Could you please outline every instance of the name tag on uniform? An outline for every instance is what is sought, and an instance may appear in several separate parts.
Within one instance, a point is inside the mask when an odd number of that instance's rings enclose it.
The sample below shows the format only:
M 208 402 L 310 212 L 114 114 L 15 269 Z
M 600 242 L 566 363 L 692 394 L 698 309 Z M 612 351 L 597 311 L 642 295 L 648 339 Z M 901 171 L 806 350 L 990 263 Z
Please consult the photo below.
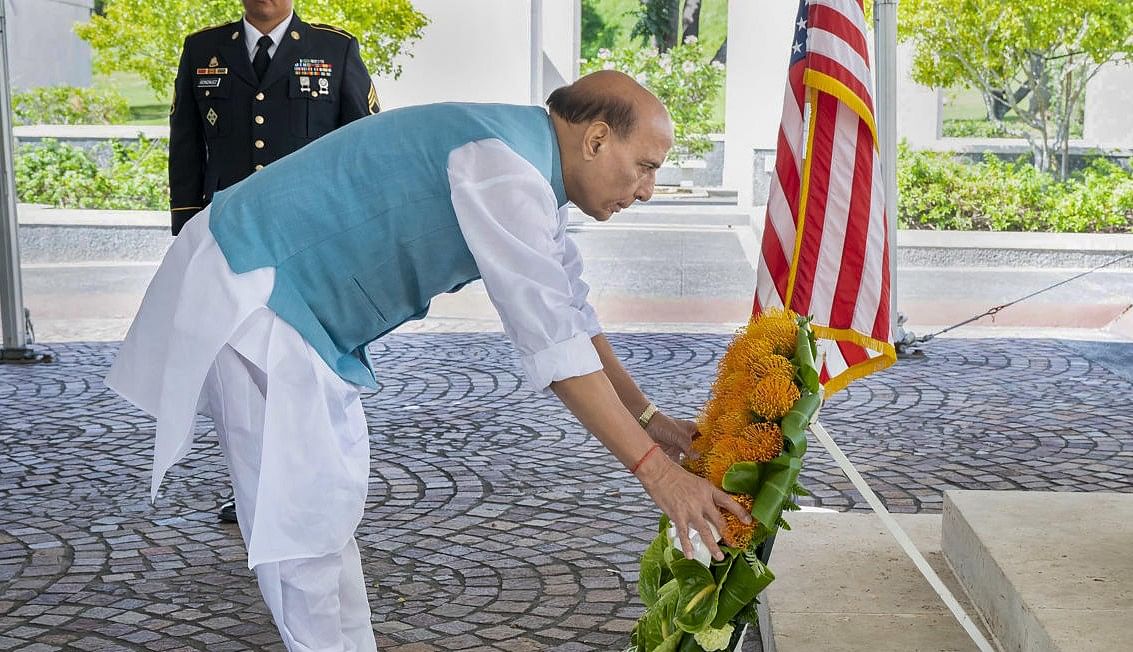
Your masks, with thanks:
M 215 68 L 196 68 L 196 75 L 224 75 L 228 74 L 228 68 L 224 67 L 219 67 Z
M 298 76 L 315 77 L 331 77 L 333 73 L 333 69 L 332 64 L 328 63 L 321 59 L 314 59 L 300 58 L 294 65 L 294 74 Z
M 221 77 L 213 77 L 209 78 L 204 78 L 198 79 L 197 88 L 218 88 L 221 81 Z

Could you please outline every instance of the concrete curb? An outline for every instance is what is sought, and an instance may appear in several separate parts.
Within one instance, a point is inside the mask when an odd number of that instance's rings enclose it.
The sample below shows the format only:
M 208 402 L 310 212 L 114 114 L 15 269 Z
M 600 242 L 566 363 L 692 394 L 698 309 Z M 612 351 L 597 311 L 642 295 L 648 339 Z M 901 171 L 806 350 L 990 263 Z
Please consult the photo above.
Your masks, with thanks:
M 124 261 L 159 261 L 171 242 L 168 212 L 162 211 L 59 209 L 21 203 L 18 208 L 22 262 L 35 264 Z M 920 231 L 902 230 L 898 232 L 898 267 L 971 267 L 1092 268 L 1133 252 L 1133 234 L 1075 234 Z M 746 212 L 737 207 L 717 206 L 703 207 L 661 205 L 627 209 L 610 227 L 644 228 L 651 224 L 751 228 L 752 216 L 762 214 L 762 206 Z M 594 224 L 586 217 L 572 208 L 571 225 Z M 1116 269 L 1133 269 L 1133 256 L 1112 266 Z M 697 211 L 696 216 L 689 214 L 689 208 Z

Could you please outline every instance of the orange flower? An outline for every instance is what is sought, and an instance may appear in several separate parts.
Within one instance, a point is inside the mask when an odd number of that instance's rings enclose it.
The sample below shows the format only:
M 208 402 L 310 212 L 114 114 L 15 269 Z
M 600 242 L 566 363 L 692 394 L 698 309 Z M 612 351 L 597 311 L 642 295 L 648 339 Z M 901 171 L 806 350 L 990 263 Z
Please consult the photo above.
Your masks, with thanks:
M 751 544 L 756 525 L 754 521 L 750 524 L 745 524 L 728 510 L 720 509 L 724 524 L 724 529 L 722 536 L 724 543 L 732 548 L 745 549 Z M 744 507 L 750 513 L 753 503 L 752 497 L 744 494 L 730 494 L 731 498 Z
M 766 462 L 780 455 L 783 448 L 783 436 L 779 426 L 773 423 L 756 423 L 746 426 L 739 435 L 747 442 L 748 450 L 752 451 L 752 456 L 749 461 Z
M 749 407 L 757 415 L 768 421 L 777 421 L 787 414 L 800 397 L 800 391 L 795 385 L 791 377 L 777 373 L 766 376 L 759 381 L 751 395 Z
M 743 435 L 744 429 L 740 429 L 736 434 L 723 435 L 716 438 L 702 457 L 705 475 L 716 487 L 721 487 L 724 476 L 732 465 L 738 462 L 753 462 L 766 461 L 774 457 L 779 453 L 767 457 L 770 450 L 766 435 L 751 437 Z M 780 433 L 780 442 L 782 438 Z
M 746 426 L 753 421 L 750 409 L 746 407 L 738 407 L 726 411 L 711 424 L 711 430 L 714 438 L 719 439 L 723 437 L 733 436 L 739 433 Z
M 745 336 L 737 339 L 733 344 L 734 354 L 734 360 L 728 372 L 741 372 L 750 377 L 754 368 L 765 358 L 773 353 L 773 343 L 766 339 L 762 339 Z
M 793 378 L 795 373 L 795 368 L 792 362 L 785 357 L 777 354 L 773 354 L 765 357 L 756 363 L 751 370 L 756 379 L 761 379 L 773 374 L 778 374 L 789 378 Z
M 774 353 L 790 358 L 795 350 L 798 330 L 797 315 L 793 311 L 782 309 L 770 309 L 750 321 L 746 329 L 746 336 L 769 342 Z

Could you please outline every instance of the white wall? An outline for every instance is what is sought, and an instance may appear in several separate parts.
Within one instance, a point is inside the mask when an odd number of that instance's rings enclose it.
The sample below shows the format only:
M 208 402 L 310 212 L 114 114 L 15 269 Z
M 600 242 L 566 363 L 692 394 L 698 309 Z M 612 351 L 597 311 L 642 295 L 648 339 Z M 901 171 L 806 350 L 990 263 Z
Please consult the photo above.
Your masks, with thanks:
M 897 116 L 897 138 L 899 143 L 903 138 L 912 146 L 928 146 L 937 141 L 941 135 L 942 94 L 940 90 L 920 85 L 911 78 L 913 47 L 910 43 L 899 44 L 897 51 Z
M 542 69 L 533 70 L 532 61 L 542 61 L 542 54 L 533 58 L 532 41 L 532 5 L 540 0 L 414 0 L 414 6 L 431 20 L 421 39 L 411 45 L 412 57 L 403 57 L 403 74 L 396 80 L 384 77 L 374 78 L 383 109 L 441 101 L 468 101 L 531 104 L 534 82 L 541 89 Z M 541 0 L 552 5 L 559 0 Z
M 561 84 L 573 82 L 578 76 L 581 39 L 581 0 L 542 0 L 542 39 L 545 64 L 543 86 L 544 95 L 542 99 Z
M 3 0 L 8 31 L 7 38 L 11 84 L 14 91 L 39 86 L 68 85 L 87 86 L 91 83 L 91 49 L 87 43 L 78 38 L 73 29 L 74 23 L 88 21 L 93 10 L 93 0 Z
M 756 2 L 752 0 L 730 0 L 728 7 L 728 40 L 725 115 L 725 156 L 723 182 L 725 187 L 738 190 L 739 206 L 748 206 L 752 203 L 753 149 L 775 149 L 784 93 L 792 27 L 798 6 L 795 2 Z
M 1083 138 L 1090 143 L 1111 147 L 1133 148 L 1133 68 L 1133 64 L 1110 63 L 1105 65 L 1087 84 L 1085 102 L 1085 118 Z

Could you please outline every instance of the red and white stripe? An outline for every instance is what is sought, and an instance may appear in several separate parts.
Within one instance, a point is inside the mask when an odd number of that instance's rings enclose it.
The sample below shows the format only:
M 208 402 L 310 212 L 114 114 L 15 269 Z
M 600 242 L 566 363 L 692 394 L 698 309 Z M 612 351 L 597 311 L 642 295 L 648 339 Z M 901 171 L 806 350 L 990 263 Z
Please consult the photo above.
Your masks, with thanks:
M 771 184 L 759 264 L 754 312 L 787 303 L 796 313 L 813 316 L 825 360 L 822 379 L 835 392 L 851 380 L 891 362 L 888 239 L 880 161 L 874 131 L 872 88 L 862 4 L 854 0 L 812 0 L 807 7 L 806 54 L 789 69 L 774 174 Z M 815 133 L 808 135 L 808 121 Z

